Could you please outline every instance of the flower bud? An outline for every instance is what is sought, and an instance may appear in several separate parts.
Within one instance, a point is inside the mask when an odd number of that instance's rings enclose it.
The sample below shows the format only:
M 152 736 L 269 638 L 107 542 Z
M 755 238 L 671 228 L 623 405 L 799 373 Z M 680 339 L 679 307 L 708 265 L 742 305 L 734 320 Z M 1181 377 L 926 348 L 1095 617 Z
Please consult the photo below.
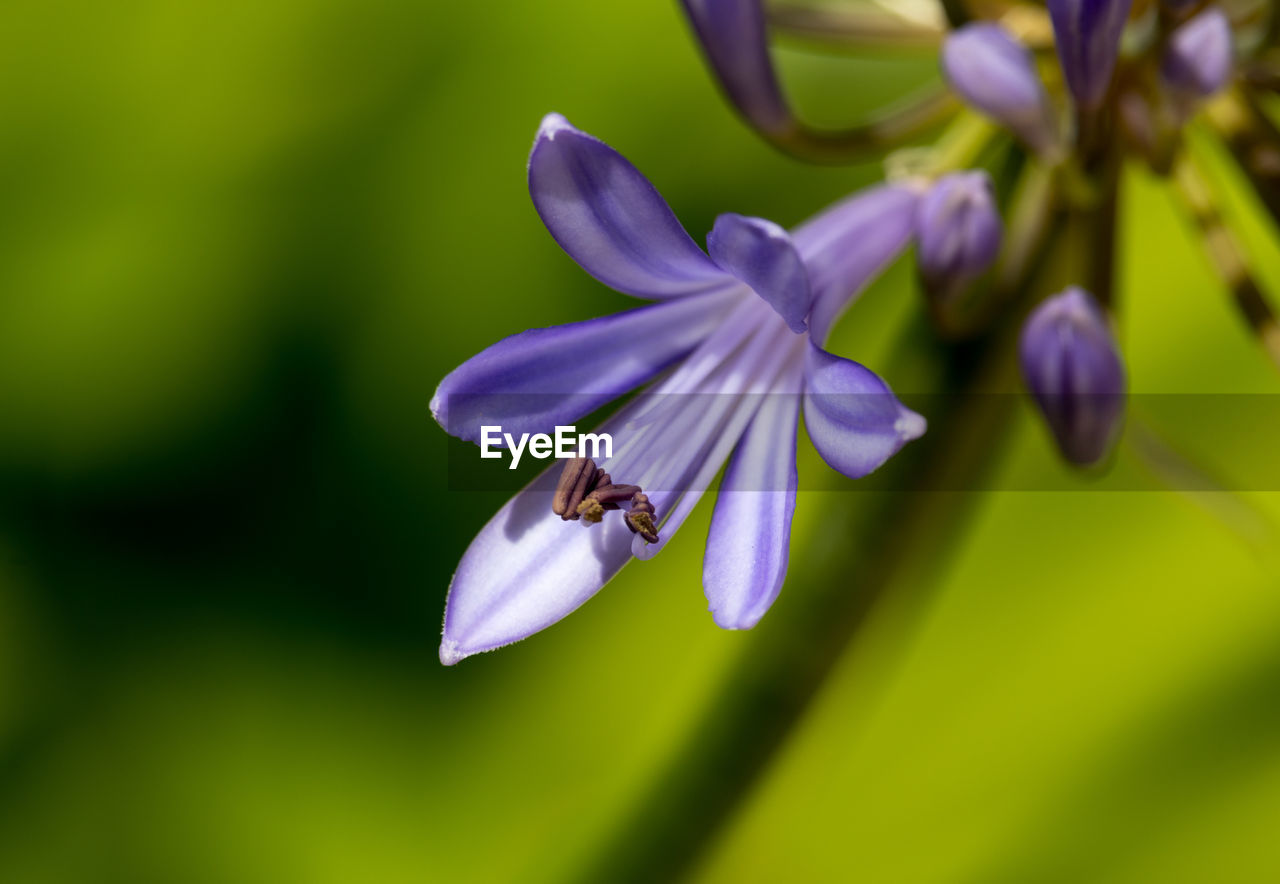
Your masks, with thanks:
M 979 22 L 962 27 L 947 38 L 942 51 L 942 66 L 945 77 L 966 102 L 1010 130 L 1030 146 L 1043 153 L 1056 148 L 1058 137 L 1055 114 L 1028 50 L 998 24 Z
M 1106 457 L 1116 440 L 1123 420 L 1125 380 L 1123 364 L 1104 313 L 1089 293 L 1073 286 L 1043 302 L 1027 320 L 1021 332 L 1020 357 L 1025 382 L 1045 418 L 1065 459 L 1074 464 L 1086 467 Z
M 966 284 L 987 270 L 995 260 L 1001 244 L 1002 226 L 989 176 L 983 170 L 949 174 L 939 179 L 921 199 L 917 213 L 917 257 L 920 275 L 929 294 L 944 297 L 954 295 Z
M 1048 0 L 1048 7 L 1053 26 L 1057 51 L 1065 79 L 1078 105 L 1088 110 L 1096 109 L 1104 100 L 1112 78 L 1122 35 L 1129 13 L 1132 0 Z
M 1205 98 L 1220 90 L 1227 84 L 1232 72 L 1233 48 L 1231 25 L 1225 13 L 1216 7 L 1207 9 L 1181 25 L 1172 33 L 1161 64 L 1161 79 L 1173 90 L 1188 98 Z

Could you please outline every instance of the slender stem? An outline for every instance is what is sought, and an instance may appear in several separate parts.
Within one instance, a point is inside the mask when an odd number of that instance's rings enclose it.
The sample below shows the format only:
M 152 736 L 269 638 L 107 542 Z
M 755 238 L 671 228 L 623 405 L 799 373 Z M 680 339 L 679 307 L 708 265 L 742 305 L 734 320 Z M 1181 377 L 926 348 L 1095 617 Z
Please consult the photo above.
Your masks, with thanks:
M 705 711 L 686 743 L 600 858 L 581 879 L 585 882 L 674 882 L 687 877 L 710 842 L 726 824 L 801 719 L 823 683 L 882 596 L 897 587 L 911 587 L 917 606 L 936 581 L 930 578 L 945 564 L 976 495 L 971 493 L 917 493 L 833 494 L 826 520 L 837 531 L 851 519 L 856 501 L 874 505 L 865 530 L 842 535 L 840 544 L 814 542 L 795 571 L 805 576 L 789 590 L 808 594 L 800 603 L 776 605 L 728 684 Z M 1014 362 L 1007 328 L 997 344 L 984 352 L 976 347 L 949 347 L 939 364 L 942 379 L 954 380 L 952 396 L 936 397 L 929 434 L 900 453 L 889 466 L 892 486 L 927 489 L 971 487 L 998 448 L 1014 397 L 971 395 L 973 391 L 993 387 Z M 928 333 L 921 328 L 909 346 L 918 351 Z M 857 562 L 857 580 L 851 584 L 850 562 Z
M 1250 86 L 1260 89 L 1273 92 L 1280 92 L 1280 67 L 1273 58 L 1266 61 L 1256 61 L 1245 66 L 1242 72 L 1243 78 Z
M 947 20 L 951 28 L 959 28 L 968 22 L 972 17 L 967 2 L 963 0 L 939 0 Z
M 1272 217 L 1280 224 L 1280 132 L 1258 105 L 1253 95 L 1248 91 L 1236 89 L 1226 93 L 1209 103 L 1206 109 L 1209 122 L 1225 141 L 1234 158 Z
M 1096 204 L 1083 209 L 1083 222 L 1080 226 L 1087 238 L 1087 249 L 1093 260 L 1089 261 L 1087 277 L 1081 281 L 1103 306 L 1112 307 L 1114 298 L 1114 276 L 1121 160 L 1117 153 L 1111 152 L 1102 161 L 1095 177 L 1100 187 L 1100 194 Z
M 819 130 L 798 122 L 790 129 L 778 134 L 760 133 L 780 150 L 799 159 L 819 163 L 841 164 L 882 155 L 886 151 L 900 146 L 939 127 L 954 116 L 960 107 L 958 100 L 947 90 L 939 86 L 932 86 L 919 94 L 856 125 L 842 130 Z
M 1003 248 L 996 268 L 994 288 L 1001 301 L 1016 290 L 1019 281 L 1026 278 L 1031 265 L 1043 247 L 1058 196 L 1057 175 L 1055 169 L 1031 159 L 1020 178 L 1010 201 Z
M 711 703 L 677 755 L 582 880 L 586 882 L 673 882 L 686 878 L 778 752 L 841 657 L 857 636 L 872 611 L 893 596 L 896 611 L 918 615 L 952 554 L 986 472 L 997 459 L 1017 398 L 1009 395 L 1016 366 L 1017 310 L 1008 310 L 982 339 L 952 344 L 940 343 L 924 321 L 918 322 L 910 339 L 901 342 L 896 360 L 919 366 L 922 353 L 933 352 L 932 378 L 944 395 L 929 398 L 929 433 L 903 450 L 877 474 L 882 487 L 909 489 L 903 492 L 834 495 L 826 513 L 827 535 L 813 538 L 808 548 L 794 557 L 792 591 L 808 593 L 803 602 L 777 605 L 723 691 Z M 1056 275 L 1090 256 L 1055 256 L 1030 268 L 1019 289 L 1023 298 L 1059 282 Z M 867 504 L 857 531 L 850 530 L 857 500 Z M 1058 212 L 1051 226 L 1056 231 L 1072 219 Z
M 1201 232 L 1201 240 L 1213 266 L 1232 297 L 1237 310 L 1257 337 L 1269 357 L 1280 368 L 1280 325 L 1250 269 L 1244 250 L 1235 235 L 1226 224 L 1211 185 L 1193 156 L 1185 150 L 1173 168 L 1174 191 Z
M 936 48 L 945 34 L 942 28 L 928 23 L 905 18 L 883 8 L 861 4 L 854 6 L 813 3 L 805 0 L 789 0 L 780 4 L 770 5 L 767 10 L 769 23 L 780 33 L 822 46 L 835 48 L 882 49 L 887 45 L 892 49 L 913 48 Z

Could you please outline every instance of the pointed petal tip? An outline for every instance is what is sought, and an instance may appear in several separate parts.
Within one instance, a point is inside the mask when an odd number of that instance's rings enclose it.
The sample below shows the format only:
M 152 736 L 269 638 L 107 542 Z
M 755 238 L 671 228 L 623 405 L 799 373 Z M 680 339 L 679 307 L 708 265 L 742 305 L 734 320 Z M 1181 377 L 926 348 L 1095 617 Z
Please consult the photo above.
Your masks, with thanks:
M 446 426 L 447 410 L 447 398 L 438 386 L 429 403 L 429 410 L 434 420 L 443 428 Z
M 804 263 L 789 233 L 779 225 L 766 219 L 746 216 L 735 213 L 724 213 L 717 217 L 712 230 L 707 237 L 708 253 L 716 264 L 749 287 L 775 310 L 793 333 L 802 334 L 808 330 L 807 318 L 812 304 L 812 291 Z
M 576 133 L 580 132 L 562 115 L 554 111 L 545 115 L 541 121 L 536 139 L 536 141 L 553 140 L 558 133 L 565 131 Z
M 901 413 L 894 425 L 894 429 L 904 441 L 910 441 L 922 437 L 927 429 L 927 420 L 922 415 L 902 407 Z
M 447 638 L 443 638 L 439 650 L 439 659 L 443 666 L 453 666 L 472 654 L 462 651 L 457 641 Z
M 743 631 L 752 629 L 763 616 L 764 611 L 733 612 L 713 609 L 709 609 L 715 624 L 720 628 L 727 631 Z

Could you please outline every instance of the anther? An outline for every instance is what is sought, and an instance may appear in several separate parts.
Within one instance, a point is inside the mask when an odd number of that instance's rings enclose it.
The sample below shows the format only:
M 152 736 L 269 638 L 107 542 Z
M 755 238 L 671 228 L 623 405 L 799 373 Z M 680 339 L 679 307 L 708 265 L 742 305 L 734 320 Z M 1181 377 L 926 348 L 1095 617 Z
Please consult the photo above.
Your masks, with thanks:
M 653 517 L 655 513 L 655 509 L 645 494 L 637 490 L 633 497 L 631 509 L 624 517 L 625 522 L 632 533 L 638 533 L 647 543 L 657 543 L 659 539 Z
M 614 484 L 609 474 L 595 465 L 594 460 L 579 457 L 566 460 L 553 496 L 552 511 L 566 521 L 581 520 L 589 524 L 601 523 L 606 511 L 628 507 L 624 521 L 632 533 L 639 533 L 647 542 L 656 543 L 658 538 L 654 520 L 654 507 L 638 485 Z
M 593 498 L 587 498 L 580 503 L 576 511 L 583 521 L 594 524 L 600 522 L 603 518 L 605 507 L 597 500 Z
M 599 470 L 590 458 L 579 457 L 567 460 L 556 487 L 552 502 L 552 511 L 565 521 L 579 519 L 578 506 L 593 487 L 598 477 L 604 475 L 603 470 Z

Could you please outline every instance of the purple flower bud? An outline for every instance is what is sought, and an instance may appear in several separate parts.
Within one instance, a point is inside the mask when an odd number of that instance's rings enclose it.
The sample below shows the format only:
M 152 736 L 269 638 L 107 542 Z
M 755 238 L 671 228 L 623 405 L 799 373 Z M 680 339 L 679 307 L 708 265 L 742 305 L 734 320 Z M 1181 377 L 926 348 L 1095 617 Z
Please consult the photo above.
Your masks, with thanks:
M 1102 103 L 1112 78 L 1121 38 L 1131 5 L 1131 0 L 1047 0 L 1054 31 L 1058 55 L 1065 78 L 1078 105 L 1086 109 L 1094 109 Z
M 917 216 L 918 264 L 925 286 L 930 293 L 945 297 L 954 294 L 966 283 L 983 273 L 995 260 L 1001 244 L 1002 226 L 989 176 L 983 170 L 950 174 L 940 178 L 920 201 Z
M 1171 35 L 1161 66 L 1161 77 L 1170 88 L 1187 96 L 1199 98 L 1208 97 L 1226 85 L 1232 73 L 1233 49 L 1231 25 L 1226 14 L 1219 8 L 1211 7 L 1179 26 Z
M 1065 459 L 1081 466 L 1098 462 L 1109 452 L 1118 435 L 1124 412 L 1125 375 L 1118 349 L 1104 313 L 1089 293 L 1073 286 L 1043 302 L 1027 320 L 1021 332 L 1020 353 L 1024 379 L 1045 418 Z
M 1054 111 L 1028 50 L 998 24 L 981 22 L 964 26 L 948 37 L 942 49 L 942 69 L 949 83 L 969 104 L 1009 129 L 1035 149 L 1044 152 L 1056 147 L 1058 133 Z

